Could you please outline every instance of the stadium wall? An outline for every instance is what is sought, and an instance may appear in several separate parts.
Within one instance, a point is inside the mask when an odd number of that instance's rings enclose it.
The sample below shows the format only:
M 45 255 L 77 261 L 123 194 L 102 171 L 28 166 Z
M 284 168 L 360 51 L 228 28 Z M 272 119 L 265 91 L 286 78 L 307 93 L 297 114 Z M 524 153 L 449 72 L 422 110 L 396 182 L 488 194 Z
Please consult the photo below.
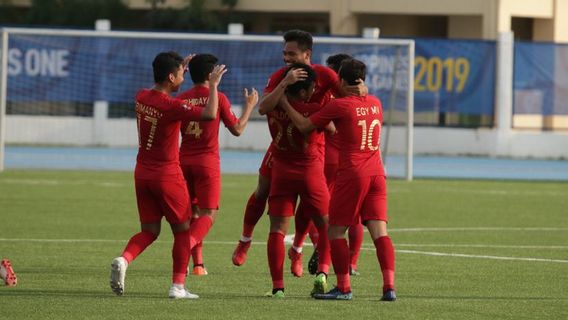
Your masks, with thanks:
M 568 131 L 549 132 L 545 131 L 515 130 L 502 131 L 487 128 L 471 129 L 457 128 L 415 127 L 414 132 L 414 146 L 415 154 L 422 155 L 430 154 L 455 156 L 460 155 L 544 159 L 568 159 Z M 75 146 L 96 145 L 110 147 L 133 147 L 137 145 L 136 123 L 135 119 L 107 119 L 95 124 L 95 118 L 77 117 L 34 116 L 8 115 L 6 140 L 7 144 L 28 145 L 68 145 Z M 223 127 L 220 132 L 220 146 L 224 149 L 232 149 L 264 151 L 270 142 L 270 135 L 265 121 L 251 121 L 242 136 L 238 138 L 234 137 Z M 405 154 L 405 131 L 403 127 L 393 127 L 389 140 L 388 154 Z M 28 130 L 31 126 L 38 130 Z M 73 136 L 67 133 L 73 131 Z

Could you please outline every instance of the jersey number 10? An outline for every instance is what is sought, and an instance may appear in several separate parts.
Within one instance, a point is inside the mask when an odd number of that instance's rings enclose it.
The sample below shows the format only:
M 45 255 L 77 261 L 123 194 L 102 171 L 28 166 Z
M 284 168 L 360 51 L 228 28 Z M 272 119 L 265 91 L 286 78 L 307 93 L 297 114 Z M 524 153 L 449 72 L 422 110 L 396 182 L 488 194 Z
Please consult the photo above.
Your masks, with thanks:
M 366 120 L 359 120 L 357 124 L 362 127 L 362 133 L 360 150 L 365 150 L 366 147 L 371 151 L 375 151 L 379 149 L 380 140 L 381 124 L 378 119 L 374 119 L 368 127 Z M 378 135 L 377 144 L 373 146 L 373 132 L 377 126 L 379 131 Z

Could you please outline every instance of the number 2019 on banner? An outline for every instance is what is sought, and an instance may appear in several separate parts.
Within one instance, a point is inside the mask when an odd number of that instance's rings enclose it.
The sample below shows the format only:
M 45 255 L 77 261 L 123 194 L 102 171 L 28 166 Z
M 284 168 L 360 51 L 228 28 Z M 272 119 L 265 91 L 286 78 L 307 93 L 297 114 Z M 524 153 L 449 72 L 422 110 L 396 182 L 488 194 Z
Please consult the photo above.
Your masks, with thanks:
M 470 70 L 470 64 L 468 60 L 462 57 L 458 58 L 448 58 L 444 60 L 438 57 L 427 58 L 422 56 L 417 56 L 415 60 L 415 91 L 425 91 L 436 92 L 440 90 L 445 83 L 445 90 L 448 92 L 462 92 L 467 82 Z

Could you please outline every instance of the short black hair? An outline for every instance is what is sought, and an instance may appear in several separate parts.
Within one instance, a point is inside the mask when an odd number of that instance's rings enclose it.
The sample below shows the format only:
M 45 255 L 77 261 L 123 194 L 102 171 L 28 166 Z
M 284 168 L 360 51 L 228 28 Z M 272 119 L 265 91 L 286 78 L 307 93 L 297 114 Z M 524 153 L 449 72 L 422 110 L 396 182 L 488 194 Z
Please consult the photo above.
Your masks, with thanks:
M 344 80 L 350 85 L 356 85 L 358 79 L 365 80 L 366 74 L 366 65 L 362 61 L 355 59 L 349 59 L 343 61 L 340 68 L 339 73 L 339 78 Z
M 170 73 L 175 73 L 183 63 L 183 59 L 177 52 L 173 51 L 167 52 L 162 52 L 157 55 L 154 59 L 152 65 L 153 69 L 154 83 L 161 83 L 165 81 Z
M 300 63 L 294 63 L 287 68 L 285 75 L 293 69 L 303 69 L 307 72 L 307 76 L 304 80 L 298 81 L 286 87 L 286 93 L 293 96 L 297 96 L 301 90 L 308 90 L 313 83 L 315 82 L 317 77 L 315 71 L 309 65 Z
M 313 39 L 311 34 L 307 32 L 302 30 L 294 29 L 295 30 L 290 30 L 288 31 L 283 35 L 285 42 L 297 42 L 299 48 L 304 51 L 309 50 L 307 49 L 312 50 L 313 44 Z
M 218 61 L 218 58 L 211 54 L 196 54 L 190 61 L 188 65 L 189 70 L 191 78 L 194 84 L 203 83 L 208 79 L 208 75 L 213 71 L 215 65 Z
M 353 59 L 353 57 L 347 54 L 343 53 L 339 53 L 339 54 L 332 55 L 327 58 L 326 62 L 327 66 L 334 70 L 337 74 L 338 72 L 342 62 L 345 60 L 349 59 Z

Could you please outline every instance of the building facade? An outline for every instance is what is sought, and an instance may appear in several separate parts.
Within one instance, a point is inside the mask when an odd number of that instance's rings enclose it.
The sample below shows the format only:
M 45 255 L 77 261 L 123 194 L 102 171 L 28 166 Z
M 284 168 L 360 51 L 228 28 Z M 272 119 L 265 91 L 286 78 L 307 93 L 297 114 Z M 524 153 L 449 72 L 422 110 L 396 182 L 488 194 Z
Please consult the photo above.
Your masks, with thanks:
M 460 39 L 476 39 L 495 40 L 499 32 L 513 31 L 517 39 L 539 41 L 568 42 L 568 0 L 373 0 L 261 0 L 237 0 L 234 8 L 229 8 L 219 0 L 205 0 L 206 9 L 217 11 L 230 11 L 238 16 L 238 20 L 243 21 L 246 33 L 274 33 L 294 28 L 301 28 L 317 34 L 346 35 L 354 36 L 361 35 L 363 28 L 379 28 L 382 37 L 430 37 Z M 159 8 L 181 8 L 188 5 L 188 0 L 123 0 L 131 10 L 142 12 L 150 10 L 153 4 Z M 31 5 L 31 0 L 4 0 L 0 5 L 25 8 Z

